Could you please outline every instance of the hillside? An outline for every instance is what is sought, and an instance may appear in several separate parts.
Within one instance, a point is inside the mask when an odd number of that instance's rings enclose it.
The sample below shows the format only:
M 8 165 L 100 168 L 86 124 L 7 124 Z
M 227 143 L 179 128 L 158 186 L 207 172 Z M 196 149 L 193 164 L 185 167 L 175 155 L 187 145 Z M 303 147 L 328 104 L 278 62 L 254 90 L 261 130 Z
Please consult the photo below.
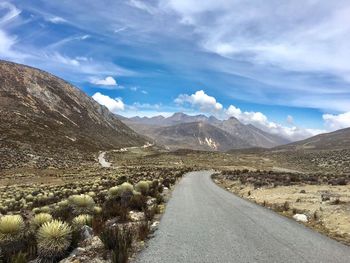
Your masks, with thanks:
M 158 128 L 153 131 L 154 137 L 158 139 L 156 139 L 157 143 L 163 144 L 172 149 L 187 148 L 197 150 L 212 150 L 225 151 L 234 148 L 247 148 L 252 146 L 237 137 L 232 136 L 228 133 L 210 124 L 203 122 L 193 122 L 191 123 L 184 123 L 171 126 L 164 127 Z
M 182 131 L 185 127 L 194 128 L 192 123 L 201 123 L 207 125 L 195 126 L 197 132 L 208 135 L 207 138 L 215 139 L 215 144 L 222 147 L 214 147 L 212 142 L 208 144 L 204 148 L 211 150 L 235 149 L 251 147 L 257 147 L 270 148 L 279 145 L 288 143 L 289 141 L 276 135 L 265 132 L 251 125 L 242 124 L 238 119 L 232 117 L 226 120 L 220 120 L 212 116 L 208 117 L 204 115 L 192 116 L 179 112 L 169 117 L 157 116 L 149 118 L 145 117 L 137 117 L 129 118 L 121 117 L 121 120 L 140 134 L 144 134 L 153 139 L 157 142 L 165 145 L 171 148 L 175 148 L 176 142 L 183 147 L 193 149 L 202 149 L 204 144 L 194 136 L 190 141 L 189 138 L 190 135 L 187 131 L 179 132 L 179 128 Z M 210 127 L 210 133 L 201 129 Z M 226 134 L 223 136 L 208 136 L 214 134 Z M 182 137 L 187 135 L 187 139 Z M 192 125 L 183 125 L 191 123 Z
M 277 147 L 277 149 L 282 150 L 326 150 L 350 149 L 350 128 L 345 128 L 347 129 L 343 129 L 328 133 L 316 135 L 316 136 L 300 141 L 288 144 L 283 146 Z
M 145 143 L 145 139 L 137 134 L 123 123 L 105 107 L 100 105 L 80 90 L 63 80 L 41 70 L 9 62 L 0 61 L 0 153 L 1 157 L 0 168 L 16 167 L 26 164 L 30 166 L 65 166 L 73 163 L 77 160 L 92 159 L 94 154 L 100 150 L 114 149 L 127 146 L 141 145 Z

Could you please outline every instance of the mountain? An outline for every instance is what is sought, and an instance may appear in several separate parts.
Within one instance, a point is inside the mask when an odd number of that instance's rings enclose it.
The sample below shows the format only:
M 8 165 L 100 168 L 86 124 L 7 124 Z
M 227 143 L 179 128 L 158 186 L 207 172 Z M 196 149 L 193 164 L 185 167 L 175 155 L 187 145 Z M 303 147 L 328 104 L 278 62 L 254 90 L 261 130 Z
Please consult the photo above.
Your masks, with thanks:
M 68 163 L 73 163 L 76 159 L 93 158 L 92 154 L 100 150 L 115 149 L 122 147 L 141 145 L 145 144 L 145 139 L 129 128 L 105 107 L 100 105 L 80 90 L 63 80 L 41 70 L 22 65 L 4 61 L 0 61 L 0 157 L 0 168 L 16 167 L 17 165 L 24 164 L 38 166 L 63 166 Z
M 350 128 L 343 129 L 328 133 L 320 134 L 304 140 L 292 143 L 282 146 L 276 148 L 276 150 L 333 150 L 350 149 Z
M 227 120 L 220 120 L 212 116 L 208 117 L 204 115 L 198 115 L 192 116 L 182 113 L 175 113 L 171 116 L 166 118 L 162 116 L 156 116 L 151 118 L 143 117 L 144 118 L 137 117 L 129 118 L 121 117 L 122 121 L 139 133 L 146 135 L 154 140 L 158 143 L 165 145 L 171 148 L 178 148 L 183 147 L 193 149 L 207 149 L 214 150 L 233 149 L 253 147 L 261 147 L 270 148 L 279 145 L 289 143 L 289 141 L 281 137 L 266 132 L 259 129 L 252 125 L 247 125 L 243 124 L 236 119 L 232 117 Z M 186 127 L 193 131 L 197 131 L 194 133 L 189 133 L 183 129 Z M 216 147 L 213 145 L 220 145 L 220 147 Z M 185 124 L 192 124 L 190 125 L 183 125 Z M 216 136 L 220 134 L 223 136 Z M 185 135 L 187 138 L 183 138 Z M 192 139 L 188 138 L 192 136 Z
M 232 136 L 228 133 L 208 123 L 204 122 L 192 122 L 190 123 L 183 123 L 170 126 L 162 127 L 158 128 L 153 131 L 153 135 L 156 139 L 157 143 L 168 146 L 169 148 L 174 149 L 186 148 L 198 150 L 211 150 L 226 151 L 233 148 L 247 148 L 252 146 L 247 142 L 237 137 Z

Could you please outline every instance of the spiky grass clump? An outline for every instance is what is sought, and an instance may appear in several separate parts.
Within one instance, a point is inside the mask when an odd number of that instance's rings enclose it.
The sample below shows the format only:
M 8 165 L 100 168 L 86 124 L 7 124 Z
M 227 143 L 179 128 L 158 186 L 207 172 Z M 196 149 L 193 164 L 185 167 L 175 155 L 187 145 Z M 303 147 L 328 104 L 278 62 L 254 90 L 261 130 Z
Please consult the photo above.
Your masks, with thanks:
M 72 224 L 74 229 L 80 229 L 85 225 L 91 226 L 92 224 L 92 216 L 91 216 L 87 214 L 84 214 L 77 216 L 72 220 Z
M 115 187 L 111 187 L 108 191 L 108 194 L 109 198 L 114 198 L 119 196 L 119 187 L 117 186 L 113 186 Z
M 80 194 L 82 195 L 76 195 L 70 196 L 68 200 L 73 210 L 74 214 L 78 215 L 83 214 L 89 214 L 93 213 L 93 209 L 95 205 L 95 203 L 92 197 L 88 195 Z
M 95 206 L 94 209 L 94 214 L 96 215 L 100 215 L 102 212 L 102 208 L 98 206 Z
M 120 194 L 128 193 L 132 193 L 134 189 L 132 184 L 128 183 L 129 182 L 125 182 L 119 186 L 119 187 Z
M 47 213 L 40 213 L 36 215 L 35 215 L 31 221 L 31 225 L 35 228 L 38 228 L 45 223 L 48 222 L 52 221 L 53 219 L 52 215 L 51 215 Z
M 5 244 L 5 245 L 13 242 L 17 242 L 21 240 L 23 238 L 25 225 L 23 218 L 19 215 L 6 215 L 0 218 L 0 244 Z
M 65 254 L 71 243 L 72 237 L 72 230 L 70 226 L 66 223 L 59 220 L 52 220 L 51 222 L 47 222 L 42 225 L 39 229 L 37 235 L 37 248 L 39 257 L 45 259 L 55 260 L 61 257 Z
M 138 182 L 135 186 L 135 190 L 138 192 L 142 193 L 143 195 L 147 195 L 147 194 L 149 190 L 150 185 L 149 182 L 145 181 L 142 181 Z

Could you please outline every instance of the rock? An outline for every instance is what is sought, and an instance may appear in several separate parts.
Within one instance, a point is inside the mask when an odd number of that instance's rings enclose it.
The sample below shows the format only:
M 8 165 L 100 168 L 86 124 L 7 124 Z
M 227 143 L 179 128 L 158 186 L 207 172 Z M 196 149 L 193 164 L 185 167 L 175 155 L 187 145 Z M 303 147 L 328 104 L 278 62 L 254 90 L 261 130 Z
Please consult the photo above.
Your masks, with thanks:
M 156 231 L 157 230 L 159 225 L 159 221 L 154 221 L 150 227 L 150 232 L 152 233 Z
M 93 237 L 93 229 L 90 227 L 86 225 L 84 225 L 81 229 L 81 236 L 83 240 L 85 240 Z
M 322 202 L 327 201 L 329 201 L 331 197 L 329 193 L 323 193 L 321 196 L 321 198 Z
M 148 206 L 152 206 L 157 203 L 157 202 L 156 198 L 151 198 L 147 200 L 147 204 Z
M 72 251 L 69 256 L 70 257 L 76 257 L 83 254 L 83 253 L 87 250 L 81 247 L 78 247 Z
M 136 222 L 144 220 L 145 217 L 143 212 L 130 211 L 129 214 L 129 218 L 130 216 L 131 221 Z
M 80 244 L 81 246 L 72 251 L 70 255 L 66 258 L 60 261 L 59 263 L 110 263 L 111 261 L 112 260 L 107 260 L 102 257 L 105 250 L 104 246 L 102 242 L 99 237 L 95 236 L 93 237 L 85 240 Z
M 299 222 L 304 222 L 304 223 L 308 222 L 308 217 L 304 214 L 296 214 L 293 216 L 293 220 L 294 219 Z

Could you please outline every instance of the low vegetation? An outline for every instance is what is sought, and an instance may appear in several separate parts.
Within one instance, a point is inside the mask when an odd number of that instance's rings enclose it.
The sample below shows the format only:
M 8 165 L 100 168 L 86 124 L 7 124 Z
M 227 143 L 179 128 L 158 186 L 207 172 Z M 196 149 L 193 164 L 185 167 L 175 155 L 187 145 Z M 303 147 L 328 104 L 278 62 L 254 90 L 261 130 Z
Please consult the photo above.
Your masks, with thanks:
M 106 262 L 127 262 L 141 241 L 147 239 L 154 217 L 163 211 L 164 196 L 180 177 L 190 169 L 183 168 L 173 168 L 151 169 L 139 167 L 125 168 L 118 169 L 100 169 L 101 174 L 96 177 L 88 175 L 82 180 L 77 180 L 73 182 L 44 184 L 35 182 L 23 184 L 10 184 L 0 187 L 0 258 L 2 263 L 23 262 L 71 262 L 70 258 L 77 254 L 80 250 L 84 250 L 81 262 L 90 262 L 91 258 L 99 257 Z M 60 180 L 64 181 L 65 176 L 56 175 Z

